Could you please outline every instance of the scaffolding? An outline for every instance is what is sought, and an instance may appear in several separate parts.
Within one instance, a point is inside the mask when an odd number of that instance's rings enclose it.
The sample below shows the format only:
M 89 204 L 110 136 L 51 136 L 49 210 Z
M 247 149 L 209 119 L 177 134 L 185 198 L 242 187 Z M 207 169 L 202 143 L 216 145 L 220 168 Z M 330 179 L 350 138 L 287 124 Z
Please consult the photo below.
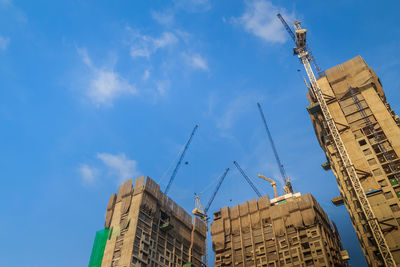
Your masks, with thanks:
M 394 260 L 378 222 L 376 217 L 373 212 L 364 190 L 362 187 L 355 168 L 350 158 L 342 140 L 339 131 L 329 110 L 323 94 L 318 84 L 310 64 L 310 58 L 308 55 L 307 48 L 304 44 L 305 42 L 298 44 L 296 41 L 297 49 L 298 56 L 304 66 L 312 86 L 312 90 L 319 104 L 326 123 L 328 127 L 335 145 L 335 147 L 343 163 L 344 169 L 349 177 L 357 198 L 361 206 L 363 212 L 367 220 L 375 241 L 377 245 L 386 266 L 395 266 Z M 301 27 L 299 22 L 295 22 L 296 33 L 303 34 L 305 35 L 305 31 Z M 296 36 L 296 40 L 298 39 L 303 40 Z

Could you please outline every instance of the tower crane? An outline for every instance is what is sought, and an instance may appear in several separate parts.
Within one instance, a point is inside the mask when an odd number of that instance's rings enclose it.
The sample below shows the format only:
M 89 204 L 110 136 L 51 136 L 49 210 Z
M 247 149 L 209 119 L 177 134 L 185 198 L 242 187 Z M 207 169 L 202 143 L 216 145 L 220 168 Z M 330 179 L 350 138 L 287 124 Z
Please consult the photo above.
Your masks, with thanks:
M 181 164 L 185 154 L 191 142 L 194 135 L 195 135 L 196 131 L 199 126 L 200 125 L 196 124 L 192 131 L 190 136 L 183 150 L 175 167 L 169 181 L 167 186 L 164 192 L 165 195 L 167 195 L 171 185 L 174 179 Z
M 219 181 L 205 208 L 204 210 L 203 207 L 201 203 L 199 195 L 195 195 L 195 207 L 192 212 L 192 214 L 198 216 L 206 225 L 206 239 L 207 241 L 208 225 L 208 216 L 207 214 L 209 209 L 225 178 L 230 169 L 228 167 L 221 176 L 220 175 Z M 194 242 L 193 237 L 194 231 L 194 227 L 193 227 L 191 239 L 191 245 L 189 251 L 189 262 L 191 262 L 191 252 L 193 245 Z M 207 253 L 207 244 L 206 246 L 206 251 L 204 259 L 205 266 L 209 265 L 208 264 Z
M 348 176 L 363 213 L 368 223 L 372 233 L 372 237 L 376 244 L 386 266 L 395 266 L 394 260 L 381 229 L 378 221 L 373 211 L 357 174 L 355 167 L 350 158 L 333 118 L 330 112 L 322 91 L 318 84 L 311 66 L 312 57 L 310 57 L 310 50 L 306 42 L 306 30 L 301 28 L 300 22 L 295 21 L 294 24 L 296 34 L 294 39 L 296 46 L 294 50 L 306 70 L 314 94 L 321 108 L 322 114 L 328 127 L 337 151 L 343 164 L 343 170 Z M 289 34 L 293 37 L 293 33 L 281 15 L 278 13 L 278 17 L 284 25 Z
M 249 184 L 257 195 L 259 197 L 263 196 L 261 194 L 250 179 L 242 169 L 239 164 L 235 161 L 233 161 L 234 164 L 239 171 Z
M 325 76 L 325 72 L 320 68 L 309 46 L 306 43 L 306 48 L 308 52 L 308 56 L 310 61 L 313 65 L 319 76 L 320 77 Z M 279 18 L 286 30 L 289 34 L 294 42 L 296 43 L 296 36 L 291 29 L 284 19 L 281 14 L 277 14 L 278 19 Z M 297 47 L 296 46 L 293 50 L 294 54 L 297 54 L 297 50 L 296 52 Z
M 286 194 L 293 193 L 293 189 L 289 177 L 287 177 L 283 164 L 281 162 L 274 143 L 272 136 L 270 132 L 260 103 L 257 103 L 258 108 L 264 125 L 270 142 L 272 147 L 273 152 L 278 166 L 281 174 L 281 177 L 285 185 L 284 190 Z M 274 188 L 276 194 L 276 185 Z
M 210 207 L 215 198 L 215 197 L 221 186 L 226 176 L 230 169 L 228 167 L 221 176 L 220 175 L 219 181 L 216 187 L 207 204 L 204 210 L 201 204 L 200 199 L 198 195 L 195 195 L 195 209 L 191 212 L 195 215 L 199 217 L 205 221 L 207 221 L 207 214 Z

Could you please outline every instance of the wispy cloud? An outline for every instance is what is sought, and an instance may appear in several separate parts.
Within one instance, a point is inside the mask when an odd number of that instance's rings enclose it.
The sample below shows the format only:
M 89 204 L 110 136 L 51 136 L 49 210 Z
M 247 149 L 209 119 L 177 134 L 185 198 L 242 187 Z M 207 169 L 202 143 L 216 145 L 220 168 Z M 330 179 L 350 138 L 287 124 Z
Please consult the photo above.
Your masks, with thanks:
M 86 49 L 77 49 L 80 56 L 84 64 L 90 69 L 91 73 L 90 77 L 88 78 L 87 85 L 86 94 L 91 100 L 95 104 L 99 106 L 111 106 L 115 99 L 124 95 L 134 95 L 138 94 L 138 91 L 134 85 L 130 83 L 111 67 L 104 68 L 100 68 L 95 66 L 87 53 Z
M 242 120 L 246 117 L 253 116 L 248 113 L 253 113 L 255 108 L 255 104 L 266 96 L 254 91 L 242 91 L 246 93 L 241 93 L 237 94 L 233 97 L 227 99 L 226 97 L 221 96 L 217 97 L 214 95 L 210 98 L 208 100 L 209 109 L 206 115 L 210 117 L 214 120 L 215 125 L 218 130 L 220 136 L 225 138 L 232 139 L 236 139 L 231 134 L 235 131 L 234 129 L 238 124 Z
M 235 124 L 240 117 L 240 115 L 248 111 L 249 107 L 255 104 L 256 99 L 249 95 L 239 95 L 234 98 L 228 102 L 223 111 L 219 116 L 216 116 L 216 127 L 223 131 L 227 131 L 233 128 Z
M 142 79 L 146 81 L 147 80 L 149 79 L 151 74 L 150 75 L 150 70 L 146 69 L 148 70 L 145 70 L 143 74 Z
M 176 8 L 180 8 L 185 10 L 189 12 L 204 12 L 209 10 L 210 8 L 211 10 L 211 4 L 210 0 L 174 0 L 175 6 Z
M 246 2 L 246 9 L 242 16 L 238 18 L 233 18 L 233 22 L 238 24 L 242 26 L 246 31 L 258 37 L 267 42 L 272 43 L 282 43 L 286 41 L 287 37 L 284 28 L 281 23 L 277 17 L 277 13 L 281 13 L 287 18 L 291 18 L 294 16 L 289 14 L 282 8 L 274 5 L 273 6 L 272 2 L 265 0 L 250 0 Z
M 170 81 L 168 80 L 161 80 L 163 81 L 159 81 L 156 83 L 156 87 L 158 94 L 162 96 L 166 94 L 168 89 L 170 88 Z
M 4 37 L 0 35 L 0 50 L 6 51 L 5 50 L 7 49 L 10 42 L 10 38 L 6 37 Z
M 98 153 L 97 156 L 108 169 L 111 175 L 116 176 L 118 184 L 120 184 L 127 180 L 140 176 L 140 173 L 137 168 L 137 162 L 126 157 L 123 153 L 121 154 Z
M 28 19 L 24 12 L 19 8 L 16 5 L 13 0 L 0 0 L 0 7 L 4 8 L 9 15 L 11 15 L 7 22 L 10 24 L 24 24 L 28 22 Z
M 102 70 L 100 69 L 95 71 L 94 77 L 90 83 L 88 90 L 88 95 L 96 104 L 103 105 L 110 105 L 113 100 L 118 97 L 125 94 L 137 94 L 136 88 L 123 78 L 116 72 L 112 70 Z
M 12 1 L 10 0 L 0 0 L 0 4 L 4 5 L 8 5 L 12 4 Z
M 94 185 L 101 181 L 101 178 L 112 178 L 117 185 L 121 184 L 127 180 L 139 177 L 140 173 L 137 167 L 137 161 L 130 159 L 123 153 L 118 154 L 104 153 L 97 153 L 96 157 L 102 163 L 100 164 L 98 163 L 93 166 L 86 164 L 81 164 L 78 169 L 81 177 L 82 183 L 85 185 Z
M 201 55 L 197 54 L 190 55 L 186 54 L 184 54 L 185 59 L 188 65 L 194 68 L 204 70 L 209 70 L 208 65 L 205 59 Z
M 151 13 L 152 18 L 160 24 L 164 26 L 168 26 L 173 24 L 175 18 L 175 14 L 173 9 L 170 8 L 163 11 L 154 11 L 154 9 Z
M 153 37 L 148 35 L 144 35 L 137 33 L 133 33 L 133 39 L 132 44 L 130 48 L 130 54 L 133 58 L 140 57 L 144 57 L 149 58 L 153 53 L 157 52 L 157 50 L 171 46 L 178 43 L 178 39 L 173 33 L 169 32 L 164 32 L 158 37 Z
M 79 169 L 79 172 L 81 175 L 82 180 L 84 184 L 94 184 L 96 180 L 98 172 L 98 170 L 94 167 L 92 167 L 86 164 L 82 164 Z
M 211 9 L 211 0 L 173 0 L 170 5 L 166 8 L 158 11 L 154 10 L 151 11 L 151 17 L 161 25 L 165 27 L 169 27 L 173 25 L 175 21 L 175 17 L 178 12 L 182 11 L 192 13 L 198 13 L 207 11 Z

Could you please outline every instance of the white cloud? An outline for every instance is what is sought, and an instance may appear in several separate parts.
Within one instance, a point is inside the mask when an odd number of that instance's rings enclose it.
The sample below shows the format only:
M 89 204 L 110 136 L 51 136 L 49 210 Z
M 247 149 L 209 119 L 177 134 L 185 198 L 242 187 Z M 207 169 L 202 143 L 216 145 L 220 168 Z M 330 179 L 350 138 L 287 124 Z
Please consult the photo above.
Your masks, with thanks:
M 117 73 L 113 71 L 100 70 L 96 70 L 94 74 L 94 78 L 90 82 L 88 90 L 88 95 L 92 100 L 94 102 L 99 105 L 110 105 L 113 100 L 118 97 L 125 94 L 127 95 L 131 94 L 132 95 L 137 94 L 136 88 L 123 78 Z
M 154 46 L 156 49 L 163 48 L 170 45 L 175 44 L 178 40 L 174 34 L 169 32 L 164 32 L 160 38 L 153 39 L 154 45 Z
M 174 0 L 175 6 L 177 8 L 181 8 L 189 12 L 203 12 L 207 11 L 211 8 L 211 4 L 210 0 Z
M 287 38 L 287 34 L 279 19 L 277 18 L 277 14 L 281 13 L 287 18 L 292 18 L 294 15 L 289 15 L 281 8 L 273 5 L 270 1 L 264 0 L 252 0 L 250 1 L 246 1 L 246 9 L 244 13 L 241 17 L 232 19 L 234 22 L 238 23 L 244 27 L 246 31 L 262 39 L 267 42 L 274 43 L 281 43 L 285 42 Z
M 169 88 L 170 88 L 170 81 L 168 80 L 162 80 L 164 81 L 160 81 L 156 83 L 156 89 L 159 95 L 164 96 Z
M 83 61 L 87 67 L 91 70 L 91 74 L 87 84 L 86 95 L 97 105 L 104 105 L 108 106 L 112 105 L 113 100 L 124 95 L 134 95 L 138 93 L 137 89 L 118 73 L 111 68 L 99 68 L 94 65 L 87 52 L 85 49 L 77 49 Z
M 133 44 L 130 48 L 130 54 L 133 58 L 140 57 L 149 57 L 158 50 L 178 43 L 178 39 L 173 33 L 169 32 L 164 32 L 160 37 L 156 38 L 148 35 L 134 34 Z
M 98 153 L 97 156 L 103 163 L 103 164 L 107 166 L 111 174 L 117 176 L 117 181 L 119 185 L 127 180 L 140 176 L 140 173 L 137 168 L 137 162 L 126 157 L 124 153 L 115 155 L 107 153 Z
M 82 164 L 79 169 L 80 174 L 82 179 L 85 184 L 92 184 L 95 182 L 98 171 L 97 169 L 86 164 Z
M 88 54 L 86 49 L 78 48 L 77 47 L 77 51 L 79 55 L 80 55 L 82 60 L 85 64 L 86 65 L 91 68 L 95 68 L 94 67 L 90 58 Z
M 160 24 L 166 26 L 171 25 L 174 21 L 174 17 L 175 15 L 172 9 L 168 9 L 162 12 L 156 11 L 152 11 L 151 14 L 152 18 Z
M 7 48 L 9 44 L 10 40 L 8 37 L 6 37 L 0 36 L 0 50 L 1 50 L 5 51 Z
M 187 62 L 191 67 L 203 70 L 209 70 L 206 60 L 203 57 L 198 54 L 193 54 L 195 55 L 185 55 L 186 60 Z
M 146 81 L 147 80 L 150 78 L 150 71 L 149 70 L 145 70 L 144 75 L 143 73 L 142 79 Z

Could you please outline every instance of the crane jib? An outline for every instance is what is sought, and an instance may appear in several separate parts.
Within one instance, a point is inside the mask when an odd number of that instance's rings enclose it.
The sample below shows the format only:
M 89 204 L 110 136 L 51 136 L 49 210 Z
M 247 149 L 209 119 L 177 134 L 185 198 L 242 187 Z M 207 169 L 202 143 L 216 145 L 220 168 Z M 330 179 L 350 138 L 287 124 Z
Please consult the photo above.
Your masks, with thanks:
M 225 178 L 230 169 L 228 167 L 220 178 L 219 181 L 219 182 L 212 195 L 208 203 L 207 204 L 206 209 L 205 207 L 204 212 L 206 215 L 212 203 L 215 198 L 215 197 Z
M 180 166 L 186 152 L 189 146 L 196 131 L 199 126 L 197 123 L 192 131 L 191 135 L 184 148 L 184 149 L 181 154 L 177 164 L 171 176 L 168 184 L 164 192 L 164 193 L 166 196 L 174 179 Z
M 250 179 L 245 173 L 236 161 L 233 161 L 234 164 L 239 171 L 249 184 L 257 195 L 259 197 L 263 196 L 261 194 Z

